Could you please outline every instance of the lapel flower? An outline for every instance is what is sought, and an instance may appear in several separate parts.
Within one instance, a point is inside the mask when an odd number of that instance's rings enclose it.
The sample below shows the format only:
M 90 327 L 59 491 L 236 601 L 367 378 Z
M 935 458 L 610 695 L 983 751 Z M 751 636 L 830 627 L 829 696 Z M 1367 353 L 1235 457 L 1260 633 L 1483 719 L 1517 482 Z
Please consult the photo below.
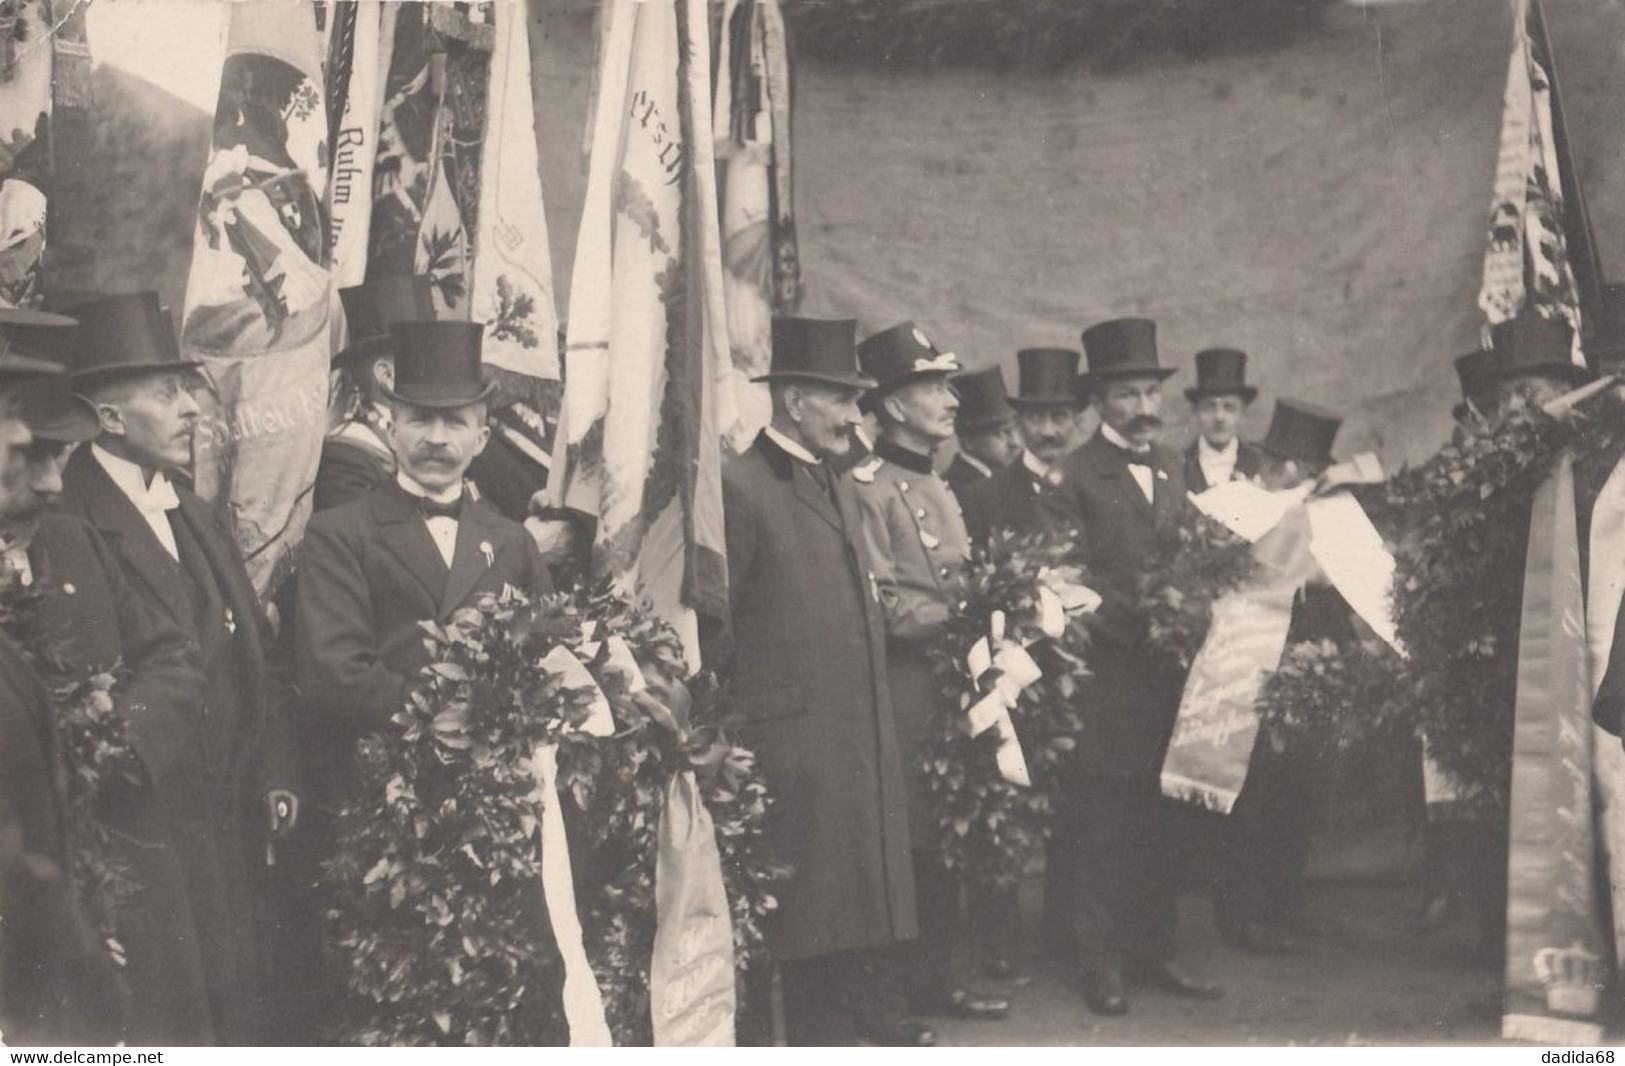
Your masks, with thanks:
M 484 556 L 487 568 L 490 569 L 494 564 L 494 550 L 492 544 L 488 541 L 482 541 L 479 546 L 479 549 Z
M 236 623 L 234 614 L 231 608 L 226 608 L 224 615 L 224 626 L 228 634 L 235 634 L 236 628 Z

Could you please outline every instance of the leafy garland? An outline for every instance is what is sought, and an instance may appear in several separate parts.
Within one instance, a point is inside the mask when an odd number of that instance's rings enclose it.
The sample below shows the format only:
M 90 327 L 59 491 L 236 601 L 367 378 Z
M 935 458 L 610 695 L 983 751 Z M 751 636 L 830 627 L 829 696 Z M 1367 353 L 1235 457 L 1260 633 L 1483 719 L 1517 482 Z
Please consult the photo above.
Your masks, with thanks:
M 1346 644 L 1324 639 L 1294 643 L 1287 647 L 1276 671 L 1267 678 L 1256 702 L 1261 728 L 1288 743 L 1289 747 L 1310 759 L 1332 757 L 1386 736 L 1415 735 L 1414 703 L 1404 660 L 1378 638 Z
M 1259 573 L 1260 565 L 1252 553 L 1252 545 L 1192 506 L 1185 509 L 1173 536 L 1159 540 L 1144 562 L 1139 582 L 1141 605 L 1149 620 L 1148 646 L 1180 673 L 1188 670 L 1206 638 L 1211 625 L 1213 604 L 1221 597 L 1245 585 Z
M 557 597 L 531 604 L 522 597 L 489 598 L 442 626 L 424 625 L 432 656 L 406 706 L 394 716 L 400 730 L 362 742 L 363 785 L 338 816 L 336 855 L 324 873 L 335 900 L 329 914 L 346 973 L 350 1004 L 336 1038 L 364 1045 L 526 1045 L 560 1043 L 568 1034 L 557 1006 L 562 977 L 539 911 L 538 788 L 530 764 L 535 746 L 555 742 L 585 942 L 617 1043 L 649 1042 L 648 974 L 655 930 L 654 871 L 661 806 L 671 773 L 698 766 L 703 798 L 715 822 L 741 971 L 760 954 L 763 918 L 776 904 L 770 892 L 784 872 L 761 855 L 767 796 L 750 754 L 723 741 L 714 685 L 704 677 L 683 685 L 680 646 L 669 627 L 602 590 L 579 604 Z M 624 674 L 581 653 L 582 623 L 591 621 L 600 635 L 624 638 L 656 692 L 673 702 L 693 701 L 694 728 L 673 730 L 664 702 L 630 690 Z M 568 688 L 538 661 L 558 644 L 577 652 L 617 713 L 618 733 L 601 739 L 580 732 L 592 705 L 591 688 Z
M 1005 889 L 1017 883 L 1051 830 L 1058 762 L 1072 749 L 1082 726 L 1078 696 L 1086 671 L 1087 634 L 1079 618 L 1069 617 L 1059 640 L 1048 638 L 1039 628 L 1039 588 L 1046 570 L 1060 570 L 1073 582 L 1088 584 L 1087 578 L 1067 567 L 1071 542 L 1018 536 L 1007 531 L 996 533 L 962 571 L 955 589 L 955 606 L 946 629 L 929 653 L 946 708 L 924 748 L 921 766 L 935 810 L 944 864 L 961 884 L 978 890 Z M 1021 693 L 1010 713 L 1034 787 L 1026 788 L 1005 781 L 995 763 L 999 741 L 993 729 L 971 738 L 965 730 L 965 712 L 985 695 L 985 684 L 971 674 L 966 659 L 973 646 L 987 636 L 994 611 L 1006 616 L 1006 640 L 1025 645 L 1044 675 Z
M 138 782 L 139 764 L 111 694 L 120 677 L 114 671 L 90 672 L 75 668 L 55 641 L 50 640 L 37 613 L 49 590 L 38 586 L 26 586 L 13 575 L 0 582 L 0 631 L 17 645 L 38 674 L 52 706 L 55 736 L 69 774 L 65 826 L 73 877 L 82 910 L 94 924 L 109 955 L 120 968 L 126 962 L 118 928 L 122 908 L 138 891 L 111 831 L 95 814 L 100 802 L 119 782 Z

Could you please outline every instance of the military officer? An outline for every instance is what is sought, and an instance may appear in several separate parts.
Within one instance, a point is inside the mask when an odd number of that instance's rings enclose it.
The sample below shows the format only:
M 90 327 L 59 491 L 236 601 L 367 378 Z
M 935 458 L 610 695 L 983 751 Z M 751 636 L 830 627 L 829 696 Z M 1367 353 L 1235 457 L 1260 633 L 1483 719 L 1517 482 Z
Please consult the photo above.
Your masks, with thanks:
M 967 993 L 956 976 L 955 946 L 963 934 L 960 900 L 941 858 L 937 828 L 919 763 L 928 740 L 941 726 L 946 707 L 929 658 L 931 643 L 943 630 L 951 612 L 953 582 L 969 554 L 969 541 L 958 502 L 945 481 L 933 469 L 933 451 L 952 437 L 958 401 L 947 377 L 960 368 L 953 354 L 940 353 L 911 321 L 869 336 L 858 348 L 861 368 L 878 385 L 863 398 L 880 427 L 874 458 L 851 471 L 863 515 L 863 527 L 885 619 L 889 692 L 908 785 L 910 835 L 915 867 L 920 934 L 903 966 L 913 1011 L 967 1018 L 999 1018 L 1008 1012 L 1008 1001 Z
M 1015 411 L 1009 404 L 1001 368 L 994 366 L 978 371 L 957 374 L 949 381 L 961 402 L 956 417 L 958 449 L 944 474 L 946 480 L 956 493 L 1006 467 L 1020 455 L 1021 439 Z
M 1239 350 L 1216 348 L 1200 351 L 1195 356 L 1197 383 L 1184 392 L 1193 409 L 1200 432 L 1185 453 L 1185 477 L 1188 490 L 1196 494 L 1233 479 L 1249 479 L 1257 475 L 1261 456 L 1258 445 L 1239 438 L 1239 425 L 1258 392 L 1245 378 L 1247 354 Z

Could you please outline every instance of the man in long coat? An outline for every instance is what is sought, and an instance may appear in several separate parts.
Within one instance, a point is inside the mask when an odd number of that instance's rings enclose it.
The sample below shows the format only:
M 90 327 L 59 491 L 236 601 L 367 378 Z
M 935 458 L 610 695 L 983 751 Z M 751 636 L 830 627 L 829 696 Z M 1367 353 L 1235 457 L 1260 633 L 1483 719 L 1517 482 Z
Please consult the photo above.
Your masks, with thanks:
M 1214 348 L 1201 351 L 1194 356 L 1197 372 L 1197 383 L 1184 391 L 1198 423 L 1199 434 L 1185 452 L 1184 475 L 1189 492 L 1200 493 L 1224 481 L 1249 479 L 1258 475 L 1262 454 L 1259 445 L 1240 438 L 1238 430 L 1247 408 L 1257 396 L 1257 389 L 1245 380 L 1247 354 L 1239 350 Z
M 731 603 L 731 653 L 723 668 L 747 724 L 745 740 L 757 755 L 773 798 L 768 834 L 777 854 L 795 868 L 769 926 L 769 944 L 782 969 L 788 1038 L 792 1044 L 850 1043 L 860 1034 L 879 1043 L 933 1043 L 931 1031 L 898 1018 L 876 982 L 877 955 L 917 935 L 904 777 L 886 682 L 884 630 L 874 568 L 862 544 L 862 517 L 849 479 L 832 473 L 828 460 L 845 454 L 858 419 L 857 399 L 871 383 L 856 372 L 855 321 L 780 318 L 774 322 L 771 371 L 774 417 L 749 450 L 724 467 L 723 480 Z
M 119 668 L 121 676 L 110 694 L 140 765 L 136 781 L 107 780 L 96 813 L 137 891 L 119 907 L 115 927 L 126 961 L 124 972 L 132 1004 L 125 1040 L 131 1044 L 209 1045 L 214 1037 L 192 909 L 167 812 L 169 806 L 194 807 L 201 801 L 203 679 L 185 634 L 132 591 L 107 544 L 83 519 L 50 508 L 61 495 L 61 470 L 73 447 L 93 438 L 100 431 L 96 411 L 87 401 L 71 394 L 65 378 L 54 375 L 30 383 L 24 390 L 22 414 L 34 440 L 21 452 L 25 480 L 0 524 L 0 570 L 42 594 L 32 618 L 41 636 L 70 667 L 86 675 Z
M 1089 371 L 1082 380 L 1102 421 L 1099 431 L 1066 459 L 1064 473 L 1087 535 L 1081 559 L 1104 602 L 1088 620 L 1093 638 L 1088 659 L 1092 675 L 1084 693 L 1085 725 L 1062 787 L 1067 796 L 1062 815 L 1077 846 L 1074 925 L 1088 1007 L 1100 1014 L 1120 1014 L 1129 1009 L 1122 982 L 1125 974 L 1175 994 L 1211 999 L 1219 991 L 1184 974 L 1175 965 L 1174 885 L 1166 867 L 1160 771 L 1178 708 L 1183 679 L 1164 670 L 1146 650 L 1147 622 L 1137 603 L 1137 580 L 1144 558 L 1160 536 L 1172 534 L 1187 503 L 1181 456 L 1154 442 L 1160 426 L 1161 382 L 1173 372 L 1158 364 L 1154 323 L 1144 319 L 1118 319 L 1097 324 L 1082 333 Z
M 1010 1007 L 1005 999 L 970 994 L 960 982 L 955 949 L 964 933 L 960 896 L 942 859 L 939 833 L 921 765 L 927 743 L 941 725 L 947 708 L 929 656 L 932 641 L 942 633 L 950 616 L 954 583 L 969 554 L 969 541 L 958 502 L 945 480 L 934 473 L 932 452 L 953 435 L 957 400 L 947 376 L 959 367 L 953 355 L 940 353 L 911 321 L 867 338 L 858 348 L 862 370 L 879 384 L 863 400 L 881 426 L 874 459 L 853 469 L 869 556 L 874 567 L 887 632 L 887 670 L 892 708 L 908 786 L 909 824 L 915 869 L 920 937 L 906 954 L 904 970 L 911 1008 L 917 1012 L 975 1019 L 1004 1017 Z
M 171 624 L 181 629 L 198 654 L 205 681 L 201 722 L 201 791 L 193 806 L 172 805 L 169 814 L 196 923 L 216 1041 L 225 1044 L 263 1044 L 270 1036 L 263 1007 L 265 946 L 259 934 L 267 847 L 290 832 L 298 817 L 298 771 L 285 713 L 285 692 L 271 654 L 276 644 L 231 533 L 217 511 L 177 479 L 190 467 L 199 409 L 190 392 L 198 364 L 181 361 L 171 322 L 154 291 L 104 297 L 71 309 L 80 323 L 73 349 L 73 386 L 96 406 L 102 429 L 96 441 L 75 451 L 64 470 L 62 508 L 93 526 L 115 555 L 131 588 Z

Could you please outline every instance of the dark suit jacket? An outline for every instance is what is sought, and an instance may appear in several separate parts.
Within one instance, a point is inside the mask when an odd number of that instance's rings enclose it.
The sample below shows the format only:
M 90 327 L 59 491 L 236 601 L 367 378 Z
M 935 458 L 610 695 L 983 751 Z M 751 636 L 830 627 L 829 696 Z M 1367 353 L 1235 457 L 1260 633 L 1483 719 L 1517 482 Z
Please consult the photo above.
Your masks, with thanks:
M 1255 477 L 1258 473 L 1263 455 L 1262 448 L 1254 442 L 1243 440 L 1238 442 L 1237 460 L 1231 479 Z M 1199 459 L 1199 441 L 1193 441 L 1184 452 L 1184 474 L 1188 490 L 1193 493 L 1201 493 L 1211 487 L 1203 475 Z
M 733 635 L 731 659 L 722 664 L 732 695 L 747 718 L 746 743 L 757 755 L 773 799 L 768 830 L 776 854 L 796 868 L 791 881 L 777 892 L 782 905 L 770 920 L 770 940 L 778 957 L 797 959 L 893 943 L 916 935 L 915 895 L 906 810 L 905 771 L 897 742 L 887 686 L 884 626 L 874 574 L 862 543 L 862 516 L 849 478 L 838 477 L 833 501 L 810 467 L 787 454 L 763 433 L 751 448 L 724 467 L 723 482 Z
M 962 502 L 965 489 L 990 477 L 991 473 L 985 472 L 971 462 L 961 453 L 956 453 L 943 473 L 944 479 Z
M 1070 488 L 1062 478 L 1057 482 L 1037 479 L 1019 458 L 992 475 L 968 486 L 959 492 L 967 530 L 973 545 L 983 544 L 994 529 L 1008 529 L 1021 534 L 1062 534 L 1076 530 L 1081 518 Z M 1057 464 L 1051 474 L 1061 474 L 1064 464 Z
M 1613 634 L 1608 665 L 1593 704 L 1592 715 L 1596 724 L 1614 736 L 1625 736 L 1625 601 L 1622 601 Z
M 1132 475 L 1124 453 L 1098 433 L 1064 460 L 1065 479 L 1078 508 L 1085 535 L 1081 545 L 1083 560 L 1104 602 L 1087 621 L 1094 636 L 1089 659 L 1093 673 L 1084 702 L 1086 728 L 1078 744 L 1079 768 L 1089 775 L 1156 780 L 1177 710 L 1184 678 L 1170 675 L 1146 652 L 1147 620 L 1139 605 L 1138 580 L 1144 560 L 1159 538 L 1174 534 L 1187 503 L 1182 457 L 1161 445 L 1152 447 L 1154 500 L 1148 502 Z
M 420 622 L 445 620 L 486 593 L 500 593 L 507 585 L 529 595 L 551 592 L 551 584 L 529 533 L 482 502 L 466 501 L 461 514 L 452 566 L 448 571 L 415 501 L 393 482 L 347 505 L 312 517 L 300 549 L 295 618 L 296 672 L 305 710 L 312 717 L 305 732 L 337 756 L 329 767 L 324 792 L 341 795 L 355 741 L 364 733 L 392 728 L 391 717 L 404 706 L 409 684 L 427 660 Z
M 313 511 L 320 512 L 351 502 L 390 482 L 395 476 L 394 462 L 388 457 L 342 437 L 329 436 L 324 442 L 313 490 Z

